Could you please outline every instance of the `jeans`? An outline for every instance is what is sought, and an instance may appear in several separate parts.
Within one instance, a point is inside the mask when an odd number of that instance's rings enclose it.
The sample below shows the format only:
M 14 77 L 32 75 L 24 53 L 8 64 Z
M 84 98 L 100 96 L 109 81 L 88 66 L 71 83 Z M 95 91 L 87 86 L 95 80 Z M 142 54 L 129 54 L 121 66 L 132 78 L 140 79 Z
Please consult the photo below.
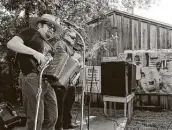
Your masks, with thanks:
M 42 83 L 42 92 L 40 102 L 38 117 L 37 126 L 37 130 L 54 130 L 55 125 L 58 117 L 58 113 L 56 96 L 54 90 L 49 84 L 47 81 L 43 80 Z M 21 80 L 22 84 L 22 90 L 23 104 L 25 111 L 27 120 L 26 125 L 26 130 L 34 130 L 34 124 L 36 112 L 37 97 L 37 93 L 39 84 L 39 78 L 38 74 L 34 73 L 31 73 L 26 76 L 23 76 Z
M 56 128 L 64 128 L 62 127 L 67 126 L 71 124 L 72 122 L 72 116 L 71 112 L 75 99 L 75 87 L 69 87 L 67 90 L 63 89 L 55 88 L 54 87 L 57 98 L 58 108 L 58 119 L 56 124 Z

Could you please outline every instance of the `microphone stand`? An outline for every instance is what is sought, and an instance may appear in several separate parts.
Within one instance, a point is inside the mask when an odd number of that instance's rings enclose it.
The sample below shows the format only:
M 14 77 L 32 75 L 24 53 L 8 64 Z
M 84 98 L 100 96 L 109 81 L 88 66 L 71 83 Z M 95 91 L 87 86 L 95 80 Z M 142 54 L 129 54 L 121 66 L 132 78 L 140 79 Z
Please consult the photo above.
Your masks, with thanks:
M 51 57 L 44 66 L 39 66 L 40 68 L 39 69 L 41 70 L 39 76 L 39 84 L 37 96 L 37 100 L 36 111 L 34 125 L 34 130 L 37 130 L 37 124 L 39 109 L 40 102 L 42 91 L 42 77 L 44 70 L 49 66 L 49 62 L 53 59 Z

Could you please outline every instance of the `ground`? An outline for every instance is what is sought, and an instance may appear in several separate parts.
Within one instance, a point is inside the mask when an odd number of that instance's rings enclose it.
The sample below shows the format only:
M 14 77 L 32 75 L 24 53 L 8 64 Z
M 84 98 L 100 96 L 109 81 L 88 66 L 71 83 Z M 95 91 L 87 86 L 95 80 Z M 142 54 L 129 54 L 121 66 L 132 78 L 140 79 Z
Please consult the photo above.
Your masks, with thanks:
M 135 112 L 134 110 L 134 115 L 133 115 L 131 123 L 128 126 L 128 130 L 172 130 L 172 111 L 164 110 L 160 112 L 146 111 L 142 111 L 136 110 Z
M 162 112 L 157 112 L 141 110 L 135 110 L 131 121 L 129 125 L 128 123 L 128 130 L 172 130 L 172 111 L 164 110 L 160 111 Z M 123 118 L 123 111 L 121 110 L 117 110 L 117 116 L 115 117 L 105 117 L 103 113 L 103 109 L 101 108 L 90 108 L 90 117 L 89 130 L 112 130 L 122 122 Z M 73 108 L 73 121 L 77 123 L 79 125 L 80 123 L 81 111 L 81 107 L 79 106 Z M 88 111 L 87 107 L 84 107 L 84 118 L 85 120 L 83 122 L 84 126 L 84 130 L 87 130 L 88 126 L 87 122 L 88 118 L 87 119 Z M 21 127 L 16 127 L 12 130 L 24 130 L 25 127 L 23 126 Z M 75 130 L 80 130 L 80 128 L 78 125 L 78 128 Z
M 118 117 L 108 117 L 110 118 L 105 117 L 103 113 L 103 109 L 101 108 L 90 108 L 90 116 L 89 120 L 90 120 L 89 126 L 89 130 L 112 130 L 119 124 L 123 121 L 123 118 L 119 118 L 122 117 L 122 111 L 119 111 L 118 113 Z M 74 121 L 77 125 L 78 123 L 78 128 L 75 130 L 80 130 L 80 126 L 81 112 L 81 108 L 82 107 L 78 106 L 73 109 L 73 123 Z M 88 109 L 86 108 L 84 108 L 84 114 L 83 129 L 86 130 L 88 129 Z M 23 126 L 17 126 L 12 130 L 25 130 L 25 127 Z

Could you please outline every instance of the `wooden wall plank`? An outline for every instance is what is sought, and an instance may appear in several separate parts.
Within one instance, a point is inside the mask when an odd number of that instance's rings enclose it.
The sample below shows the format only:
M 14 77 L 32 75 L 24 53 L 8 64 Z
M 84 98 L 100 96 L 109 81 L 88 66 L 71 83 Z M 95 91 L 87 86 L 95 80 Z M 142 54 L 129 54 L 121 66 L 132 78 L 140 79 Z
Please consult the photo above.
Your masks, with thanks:
M 147 49 L 147 42 L 148 36 L 147 23 L 141 22 L 141 48 L 139 49 Z
M 138 50 L 139 48 L 139 32 L 138 25 L 138 21 L 134 20 L 132 20 L 132 46 L 133 50 Z
M 97 41 L 102 41 L 103 40 L 104 26 L 103 27 L 101 22 L 99 22 L 99 24 L 97 25 L 99 25 L 97 29 L 98 33 L 98 37 Z M 92 64 L 97 65 L 101 65 L 101 56 L 98 54 L 100 54 L 99 51 L 98 49 L 96 54 L 98 55 L 96 57 L 98 58 L 94 59 L 94 63 Z
M 164 35 L 163 33 L 164 41 L 164 48 L 167 49 L 168 49 L 168 45 L 167 47 L 168 43 L 168 29 L 164 29 Z
M 106 31 L 104 25 L 105 27 L 106 23 L 104 20 L 102 23 L 103 28 L 102 26 L 103 36 L 103 40 L 107 39 L 106 38 Z
M 113 37 L 115 37 L 116 31 L 118 30 L 115 30 L 115 27 L 117 27 L 117 23 L 116 14 L 114 14 L 113 17 L 113 22 L 112 26 L 113 28 L 112 33 Z M 113 43 L 112 49 L 111 47 L 113 55 L 113 56 L 117 56 L 116 44 L 118 44 L 114 41 L 116 40 L 113 38 L 112 45 Z
M 107 28 L 105 28 L 105 39 L 104 40 L 105 40 L 109 38 L 109 30 Z M 110 52 L 110 45 L 108 44 L 107 47 L 109 51 L 105 53 L 107 53 L 107 57 L 109 57 L 111 52 Z M 106 26 L 107 26 L 107 22 L 108 22 L 108 24 L 109 24 L 109 21 L 110 19 L 109 18 L 105 20 Z M 107 21 L 107 20 L 109 20 Z M 110 26 L 110 25 L 109 25 Z
M 95 28 L 95 32 L 93 33 L 97 33 L 95 35 L 95 40 L 96 42 L 99 38 L 99 24 L 97 24 L 97 26 Z
M 165 29 L 161 27 L 160 26 L 159 32 L 160 30 L 160 49 L 166 49 L 167 47 L 167 29 Z
M 91 31 L 92 43 L 94 40 L 94 36 L 95 38 L 94 34 L 95 36 L 94 31 L 94 26 L 93 28 L 92 26 Z
M 97 31 L 97 39 L 95 39 L 99 41 L 101 38 L 101 31 L 102 25 L 98 23 L 96 30 L 97 28 L 96 33 Z
M 96 32 L 94 32 L 95 26 L 89 26 L 87 29 L 87 33 L 90 38 L 90 42 L 93 43 L 94 43 L 95 37 L 94 39 L 95 35 L 94 33 Z M 86 64 L 86 65 L 91 66 L 92 64 L 92 60 L 91 59 L 87 61 Z
M 109 56 L 112 57 L 113 55 L 113 49 L 112 51 L 113 46 L 114 46 L 112 42 L 107 44 L 111 45 L 110 46 L 109 51 Z M 114 28 L 114 16 L 113 15 L 109 17 L 110 19 L 110 24 L 112 28 L 113 26 Z M 109 38 L 112 38 L 113 31 L 112 33 L 113 29 L 111 28 L 110 33 L 109 31 L 110 35 L 109 33 Z
M 141 49 L 141 41 L 142 43 L 141 38 L 141 22 L 142 21 L 138 20 L 138 32 L 139 36 L 138 49 Z
M 93 39 L 93 41 L 96 41 L 97 37 L 97 24 L 93 29 L 93 35 L 92 33 Z
M 105 39 L 104 38 L 104 26 L 103 25 L 105 24 L 102 23 L 100 24 L 101 28 L 100 26 L 101 30 L 100 28 L 101 32 L 100 34 L 101 36 L 101 40 Z
M 150 25 L 150 49 L 156 49 L 157 47 L 157 27 L 154 25 Z
M 147 42 L 147 49 L 150 49 L 150 37 L 151 39 L 150 32 L 150 28 L 151 24 L 149 24 L 151 23 L 147 24 L 148 37 Z
M 172 48 L 172 30 L 169 30 L 168 34 L 168 38 L 169 48 Z
M 171 48 L 171 45 L 169 43 L 169 29 L 167 29 L 167 48 Z
M 91 41 L 90 41 L 91 43 L 93 39 L 92 34 L 93 26 L 88 26 L 86 29 L 86 31 L 88 35 L 88 37 L 89 37 Z
M 129 27 L 130 25 L 129 37 L 129 41 L 130 49 L 133 50 L 132 41 L 132 19 L 130 17 L 130 23 Z
M 125 16 L 121 15 L 121 46 L 120 50 L 122 50 L 119 52 L 123 53 L 124 49 L 124 44 L 123 40 L 124 36 L 123 34 L 124 34 L 123 30 L 124 26 L 124 17 Z
M 123 52 L 122 39 L 122 33 L 121 20 L 121 16 L 120 15 L 116 15 L 117 22 L 118 34 L 118 41 L 117 45 L 118 49 L 117 47 L 118 53 Z
M 123 46 L 124 50 L 128 50 L 133 48 L 131 47 L 130 42 L 130 19 L 125 17 L 123 19 L 123 28 L 122 26 L 123 31 L 122 29 L 123 35 Z
M 160 27 L 161 26 L 157 25 L 157 49 L 160 49 Z

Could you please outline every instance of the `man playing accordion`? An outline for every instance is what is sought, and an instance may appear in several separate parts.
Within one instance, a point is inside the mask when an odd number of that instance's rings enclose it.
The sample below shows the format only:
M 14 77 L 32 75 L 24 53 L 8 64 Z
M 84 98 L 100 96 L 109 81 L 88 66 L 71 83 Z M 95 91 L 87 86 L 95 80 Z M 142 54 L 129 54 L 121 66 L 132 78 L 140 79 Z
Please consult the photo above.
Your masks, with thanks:
M 38 66 L 46 64 L 47 60 L 46 54 L 51 50 L 51 45 L 49 45 L 47 41 L 48 39 L 53 37 L 53 34 L 58 34 L 62 32 L 62 28 L 61 27 L 58 23 L 57 18 L 49 14 L 45 14 L 40 17 L 36 17 L 31 19 L 30 23 L 31 27 L 27 28 L 26 28 L 19 33 L 15 36 L 7 43 L 7 47 L 12 50 L 16 52 L 17 52 L 17 56 L 19 63 L 21 71 L 23 75 L 21 79 L 22 83 L 22 88 L 21 86 L 23 99 L 23 104 L 26 114 L 27 119 L 26 126 L 26 130 L 32 130 L 34 129 L 35 121 L 37 98 L 37 93 L 39 85 L 39 73 Z M 54 90 L 47 81 L 43 77 L 42 84 L 42 92 L 40 100 L 39 110 L 37 124 L 37 130 L 54 130 L 54 129 L 58 115 L 57 112 L 57 103 L 56 96 Z
M 56 130 L 71 129 L 75 128 L 77 126 L 73 123 L 72 122 L 72 116 L 71 112 L 73 104 L 74 104 L 75 98 L 75 83 L 69 83 L 70 81 L 64 86 L 62 85 L 56 84 L 56 81 L 50 80 L 52 81 L 49 81 L 51 85 L 54 89 L 57 97 L 58 109 L 58 119 L 56 125 Z M 55 45 L 55 50 L 59 53 L 67 53 L 69 56 L 69 58 L 73 58 L 73 60 L 77 60 L 75 57 L 77 49 L 75 46 L 76 42 L 76 34 L 73 30 L 69 29 L 66 29 L 60 41 L 58 41 Z M 73 66 L 70 66 L 68 63 L 69 67 L 71 67 Z M 67 78 L 66 76 L 65 78 Z M 75 80 L 77 80 L 76 78 Z

